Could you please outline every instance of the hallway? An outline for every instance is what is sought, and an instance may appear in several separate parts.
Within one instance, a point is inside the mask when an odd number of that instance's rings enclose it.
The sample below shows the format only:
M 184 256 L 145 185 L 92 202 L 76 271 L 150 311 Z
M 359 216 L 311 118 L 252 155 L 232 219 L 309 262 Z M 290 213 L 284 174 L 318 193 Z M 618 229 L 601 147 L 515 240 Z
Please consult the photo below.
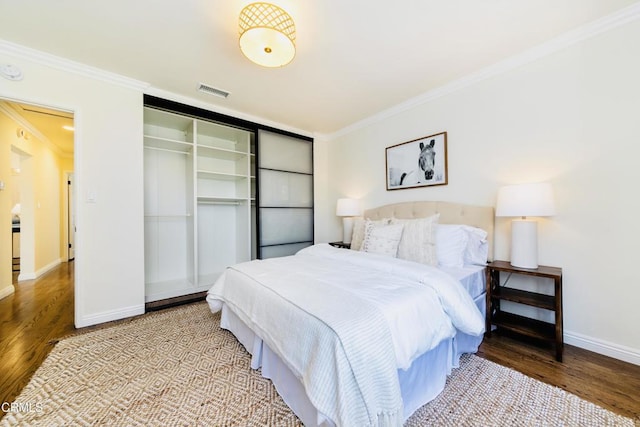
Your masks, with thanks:
M 17 283 L 14 278 L 15 293 L 0 301 L 0 402 L 12 402 L 48 354 L 57 340 L 75 331 L 74 322 L 74 262 L 64 262 L 36 280 L 25 281 Z

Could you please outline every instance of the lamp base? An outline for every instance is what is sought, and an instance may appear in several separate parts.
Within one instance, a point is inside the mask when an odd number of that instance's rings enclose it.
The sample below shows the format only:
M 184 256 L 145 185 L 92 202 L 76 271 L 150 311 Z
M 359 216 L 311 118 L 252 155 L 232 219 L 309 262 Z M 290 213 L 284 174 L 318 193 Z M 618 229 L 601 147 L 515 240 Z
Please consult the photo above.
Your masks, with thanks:
M 512 236 L 511 249 L 511 265 L 515 267 L 530 269 L 538 269 L 538 261 L 537 256 L 538 252 L 537 243 L 537 223 L 535 220 L 521 219 L 516 219 L 512 221 L 512 228 L 511 232 Z
M 347 243 L 345 244 L 351 243 L 353 231 L 354 222 L 354 218 L 352 217 L 343 217 L 343 243 Z

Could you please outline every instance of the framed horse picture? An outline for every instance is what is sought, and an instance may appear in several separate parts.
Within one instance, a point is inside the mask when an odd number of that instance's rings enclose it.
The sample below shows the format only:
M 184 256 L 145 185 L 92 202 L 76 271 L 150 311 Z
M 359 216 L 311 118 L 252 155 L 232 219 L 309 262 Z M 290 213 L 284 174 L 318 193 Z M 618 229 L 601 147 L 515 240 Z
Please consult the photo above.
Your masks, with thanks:
M 394 190 L 427 186 L 444 185 L 448 184 L 447 157 L 447 133 L 443 132 L 392 146 L 386 148 L 386 174 L 387 190 Z

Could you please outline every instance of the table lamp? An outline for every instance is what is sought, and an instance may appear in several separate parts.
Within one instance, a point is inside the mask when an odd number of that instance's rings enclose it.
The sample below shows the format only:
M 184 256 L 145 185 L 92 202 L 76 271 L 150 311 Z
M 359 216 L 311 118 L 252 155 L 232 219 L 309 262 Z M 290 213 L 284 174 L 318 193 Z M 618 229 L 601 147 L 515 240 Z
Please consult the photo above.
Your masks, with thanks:
M 538 269 L 537 224 L 536 220 L 526 217 L 542 217 L 555 215 L 555 208 L 551 183 L 529 183 L 525 184 L 510 185 L 499 188 L 496 209 L 496 217 L 522 217 L 512 220 L 511 239 L 511 265 L 515 267 L 534 269 Z
M 343 243 L 351 243 L 351 241 L 353 230 L 354 217 L 360 216 L 361 214 L 360 204 L 358 200 L 347 198 L 342 198 L 337 200 L 336 211 L 336 216 L 343 217 Z

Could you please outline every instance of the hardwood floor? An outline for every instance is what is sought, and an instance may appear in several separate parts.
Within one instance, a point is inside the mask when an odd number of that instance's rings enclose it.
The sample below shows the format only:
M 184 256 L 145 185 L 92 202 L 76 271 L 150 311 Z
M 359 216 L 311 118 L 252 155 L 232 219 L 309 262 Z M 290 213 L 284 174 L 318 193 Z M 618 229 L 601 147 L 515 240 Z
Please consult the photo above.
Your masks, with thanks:
M 73 262 L 63 264 L 35 281 L 22 282 L 16 285 L 16 293 L 0 301 L 0 402 L 12 402 L 50 351 L 57 340 L 73 332 Z M 565 346 L 564 363 L 557 362 L 551 350 L 494 333 L 491 338 L 485 339 L 477 355 L 517 370 L 529 376 L 559 387 L 621 415 L 640 420 L 640 367 L 571 346 Z
M 636 424 L 640 425 L 640 366 L 628 363 L 573 346 L 565 344 L 563 362 L 556 361 L 553 349 L 527 343 L 521 339 L 517 340 L 494 332 L 490 338 L 485 338 L 477 355 L 492 361 L 519 371 L 526 375 L 565 390 L 611 411 L 636 420 Z
M 61 264 L 38 279 L 14 283 L 16 290 L 14 294 L 0 300 L 0 402 L 12 402 L 51 350 L 58 339 L 74 332 L 74 273 L 73 262 Z

